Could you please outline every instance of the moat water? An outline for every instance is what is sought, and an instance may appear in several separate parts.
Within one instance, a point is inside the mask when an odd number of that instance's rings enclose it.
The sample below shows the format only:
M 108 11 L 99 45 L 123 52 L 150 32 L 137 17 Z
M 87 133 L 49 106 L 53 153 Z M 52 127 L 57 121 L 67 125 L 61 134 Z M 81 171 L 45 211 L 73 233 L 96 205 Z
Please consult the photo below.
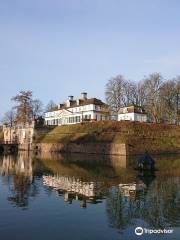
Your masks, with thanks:
M 180 239 L 180 156 L 176 155 L 154 156 L 158 170 L 153 173 L 146 172 L 140 173 L 134 170 L 134 163 L 138 157 L 130 158 L 114 156 L 110 157 L 106 156 L 84 155 L 50 155 L 50 154 L 31 156 L 24 152 L 17 155 L 10 155 L 0 156 L 0 239 L 7 240 L 46 240 L 55 239 L 67 240 L 71 239 L 76 240 L 100 240 L 167 239 Z M 165 234 L 151 233 L 152 234 L 145 233 L 145 229 L 161 230 L 165 229 L 174 232 Z M 135 234 L 135 227 L 142 227 L 144 232 L 140 237 Z

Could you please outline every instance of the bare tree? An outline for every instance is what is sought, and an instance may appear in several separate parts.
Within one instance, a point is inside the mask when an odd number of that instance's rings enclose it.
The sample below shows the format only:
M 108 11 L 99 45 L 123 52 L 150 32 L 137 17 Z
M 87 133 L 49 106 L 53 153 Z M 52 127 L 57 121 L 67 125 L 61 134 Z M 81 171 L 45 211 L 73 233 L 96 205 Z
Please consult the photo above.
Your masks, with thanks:
M 106 100 L 110 107 L 113 116 L 117 116 L 118 111 L 120 107 L 127 106 L 131 104 L 140 105 L 145 109 L 148 114 L 149 119 L 153 122 L 164 122 L 175 123 L 179 124 L 180 120 L 180 75 L 173 79 L 165 80 L 160 73 L 153 73 L 138 82 L 134 82 L 126 79 L 121 75 L 119 75 L 114 78 L 110 79 L 106 85 L 106 90 L 105 94 L 106 96 Z
M 138 94 L 137 88 L 137 84 L 135 82 L 128 80 L 126 82 L 125 80 L 124 87 L 124 97 L 123 99 L 125 100 L 124 103 L 127 107 L 130 104 L 138 104 L 138 97 L 137 92 Z
M 162 86 L 163 82 L 163 79 L 160 73 L 152 73 L 141 82 L 141 89 L 143 89 L 143 95 L 145 96 L 145 100 L 144 98 L 143 101 L 145 108 L 153 122 L 159 122 L 160 100 L 160 90 Z
M 2 121 L 3 124 L 9 124 L 7 125 L 13 126 L 13 125 L 15 122 L 16 117 L 16 113 L 14 109 L 11 109 L 11 110 L 5 113 L 3 118 Z
M 176 98 L 176 124 L 179 125 L 180 123 L 180 76 L 178 76 L 174 79 L 176 83 L 176 94 L 175 92 Z
M 50 100 L 46 106 L 45 109 L 46 112 L 56 107 L 56 105 L 54 101 L 52 100 Z
M 33 118 L 37 119 L 35 118 L 42 116 L 43 112 L 43 103 L 38 99 L 34 99 L 36 100 L 32 100 L 32 112 Z
M 125 105 L 125 86 L 126 82 L 125 78 L 121 75 L 119 75 L 114 78 L 110 79 L 106 85 L 105 96 L 106 94 L 106 101 L 107 103 L 110 107 L 112 116 L 115 118 L 117 118 L 117 115 L 119 108 Z
M 159 115 L 161 119 L 161 121 L 165 121 L 171 123 L 175 123 L 176 113 L 176 82 L 173 80 L 168 80 L 164 82 L 160 90 L 160 101 L 159 99 L 160 108 Z
M 12 101 L 14 101 L 19 105 L 17 105 L 14 107 L 16 110 L 17 111 L 16 118 L 17 123 L 23 123 L 30 122 L 32 119 L 32 113 L 33 109 L 32 104 L 32 92 L 30 91 L 20 91 L 20 93 L 14 97 L 13 96 Z
M 137 102 L 136 100 L 137 105 L 144 106 L 145 106 L 146 98 L 146 92 L 145 85 L 143 81 L 144 80 L 142 80 L 138 82 L 137 85 L 137 91 L 136 96 Z

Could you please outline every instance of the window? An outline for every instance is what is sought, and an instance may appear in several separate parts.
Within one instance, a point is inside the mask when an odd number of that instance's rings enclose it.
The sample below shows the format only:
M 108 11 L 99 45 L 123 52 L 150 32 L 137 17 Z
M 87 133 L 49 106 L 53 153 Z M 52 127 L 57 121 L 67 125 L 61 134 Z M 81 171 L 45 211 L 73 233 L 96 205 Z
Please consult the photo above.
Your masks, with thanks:
M 128 111 L 128 109 L 126 107 L 123 109 L 123 113 L 127 113 Z

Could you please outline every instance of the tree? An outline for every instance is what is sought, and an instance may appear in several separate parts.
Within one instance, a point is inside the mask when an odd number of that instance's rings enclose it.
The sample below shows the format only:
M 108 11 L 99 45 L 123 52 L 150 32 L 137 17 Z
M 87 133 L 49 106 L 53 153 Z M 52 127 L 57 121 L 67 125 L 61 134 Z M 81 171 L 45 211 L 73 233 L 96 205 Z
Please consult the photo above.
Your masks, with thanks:
M 32 100 L 32 112 L 33 118 L 37 119 L 35 118 L 42 116 L 43 110 L 43 103 L 38 99 L 34 99 L 36 100 Z
M 56 107 L 56 105 L 54 101 L 52 100 L 50 100 L 46 106 L 45 110 L 46 112 Z
M 131 104 L 139 105 L 143 107 L 147 113 L 149 120 L 156 123 L 159 122 L 163 122 L 174 123 L 179 124 L 180 120 L 180 75 L 173 79 L 165 80 L 159 72 L 150 74 L 142 80 L 137 82 L 126 80 L 121 74 L 109 80 L 106 85 L 106 90 L 105 92 L 107 104 L 109 104 L 111 111 L 112 115 L 116 117 L 120 107 L 127 106 Z
M 121 75 L 119 75 L 114 78 L 111 78 L 106 85 L 105 95 L 106 97 L 106 101 L 107 103 L 110 107 L 112 116 L 116 118 L 117 118 L 117 115 L 119 108 L 125 105 L 125 86 L 126 82 L 125 78 Z
M 5 113 L 3 119 L 2 118 L 2 123 L 7 124 L 11 126 L 13 126 L 14 123 L 16 118 L 16 113 L 14 109 L 11 109 L 11 110 Z
M 170 123 L 175 123 L 176 115 L 176 82 L 173 80 L 168 80 L 164 82 L 160 90 L 160 109 L 159 113 L 162 120 Z
M 178 76 L 175 78 L 176 86 L 176 95 L 175 93 L 176 97 L 176 124 L 179 125 L 180 123 L 180 76 Z
M 138 104 L 138 89 L 137 89 L 138 87 L 136 83 L 132 81 L 128 80 L 126 82 L 125 80 L 124 87 L 124 94 L 125 94 L 123 99 L 125 99 L 124 103 L 127 107 L 130 104 Z
M 17 113 L 16 118 L 17 123 L 26 123 L 31 121 L 32 119 L 33 106 L 32 105 L 32 92 L 30 91 L 20 91 L 20 93 L 14 97 L 13 96 L 12 101 L 14 101 L 19 105 L 17 105 L 13 108 L 16 109 Z
M 163 82 L 163 79 L 160 73 L 153 73 L 151 74 L 143 80 L 142 84 L 143 90 L 144 88 L 145 100 L 144 102 L 145 108 L 153 122 L 159 122 L 160 110 L 160 90 L 162 86 Z

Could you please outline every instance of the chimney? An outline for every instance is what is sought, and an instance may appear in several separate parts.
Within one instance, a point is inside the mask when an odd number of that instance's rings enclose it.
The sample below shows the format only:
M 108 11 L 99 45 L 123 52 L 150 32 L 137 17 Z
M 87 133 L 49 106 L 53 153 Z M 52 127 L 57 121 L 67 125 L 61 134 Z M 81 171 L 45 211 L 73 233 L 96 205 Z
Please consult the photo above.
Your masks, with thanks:
M 76 102 L 77 105 L 81 104 L 80 103 L 80 99 L 77 99 Z
M 72 102 L 74 98 L 73 96 L 68 96 L 68 98 L 66 102 L 66 106 L 69 107 L 70 107 Z
M 73 101 L 74 96 L 68 96 L 68 100 L 71 101 Z
M 58 109 L 60 109 L 64 107 L 64 104 L 58 104 Z
M 86 92 L 82 92 L 81 95 L 81 100 L 86 100 L 87 98 L 87 93 Z

